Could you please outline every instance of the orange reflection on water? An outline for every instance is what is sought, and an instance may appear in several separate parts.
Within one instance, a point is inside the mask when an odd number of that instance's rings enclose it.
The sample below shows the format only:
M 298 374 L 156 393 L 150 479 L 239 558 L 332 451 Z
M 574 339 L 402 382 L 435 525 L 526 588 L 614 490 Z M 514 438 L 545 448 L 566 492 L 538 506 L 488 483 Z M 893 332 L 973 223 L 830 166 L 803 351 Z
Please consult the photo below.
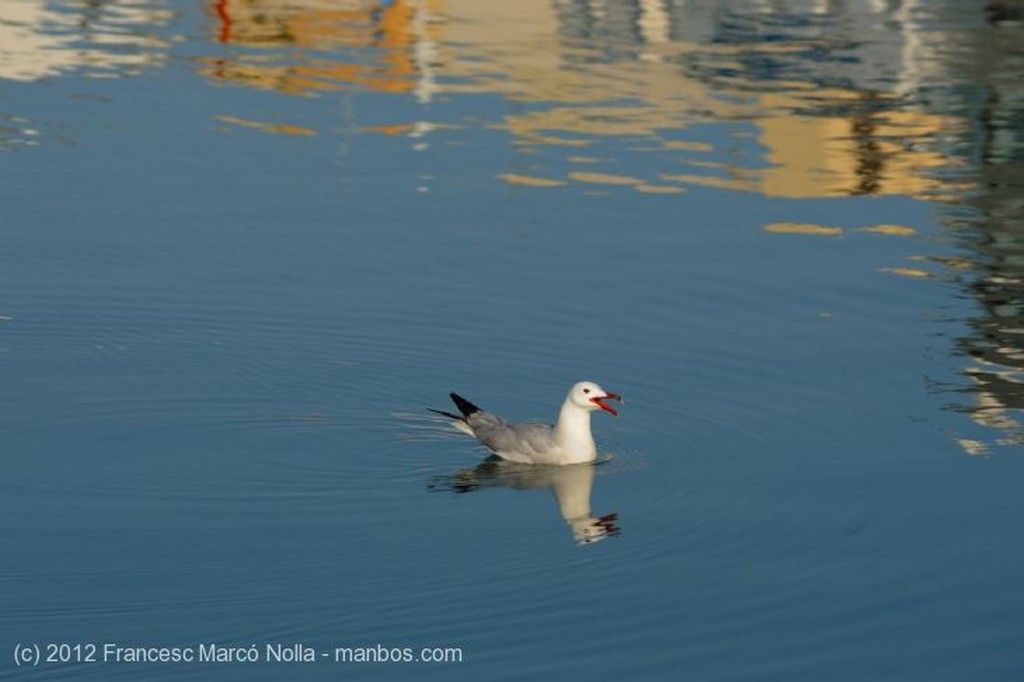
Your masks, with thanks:
M 216 19 L 215 40 L 227 45 L 248 48 L 274 48 L 275 52 L 240 52 L 227 58 L 206 58 L 204 73 L 212 78 L 262 89 L 270 89 L 292 94 L 303 94 L 356 86 L 384 92 L 403 94 L 413 92 L 417 88 L 416 76 L 420 74 L 413 48 L 424 36 L 417 32 L 423 10 L 407 0 L 388 2 L 332 2 L 328 0 L 213 0 L 210 13 Z M 332 52 L 357 57 L 357 52 L 339 48 L 374 48 L 380 51 L 373 59 L 354 60 L 338 59 Z
M 250 120 L 226 115 L 220 115 L 215 118 L 222 122 L 230 124 L 235 126 L 259 130 L 267 132 L 290 135 L 315 135 L 316 131 L 312 129 L 305 127 L 287 124 L 263 122 Z

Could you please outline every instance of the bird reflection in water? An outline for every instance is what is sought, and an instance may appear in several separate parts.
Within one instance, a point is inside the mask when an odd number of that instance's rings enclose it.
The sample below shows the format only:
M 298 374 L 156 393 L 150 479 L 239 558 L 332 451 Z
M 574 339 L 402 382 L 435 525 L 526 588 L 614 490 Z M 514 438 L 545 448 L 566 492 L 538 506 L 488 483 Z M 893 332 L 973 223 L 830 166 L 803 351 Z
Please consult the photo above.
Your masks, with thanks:
M 618 512 L 597 516 L 592 515 L 590 500 L 596 469 L 602 462 L 568 465 L 531 465 L 508 462 L 494 456 L 474 467 L 460 470 L 450 475 L 436 477 L 429 482 L 428 489 L 433 492 L 469 493 L 486 488 L 510 488 L 520 490 L 550 488 L 558 505 L 560 514 L 570 528 L 574 541 L 581 545 L 595 543 L 606 538 L 620 535 L 621 529 L 617 526 Z

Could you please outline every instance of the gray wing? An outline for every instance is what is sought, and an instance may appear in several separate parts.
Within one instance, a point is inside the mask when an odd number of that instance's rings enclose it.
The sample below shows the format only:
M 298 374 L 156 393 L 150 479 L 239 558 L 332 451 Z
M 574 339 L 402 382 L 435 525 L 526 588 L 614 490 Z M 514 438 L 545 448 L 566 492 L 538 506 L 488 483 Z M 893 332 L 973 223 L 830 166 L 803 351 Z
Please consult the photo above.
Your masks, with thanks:
M 555 444 L 553 427 L 544 423 L 536 422 L 513 424 L 495 415 L 482 411 L 471 414 L 466 420 L 478 439 L 491 450 L 498 454 L 507 456 L 511 459 L 525 458 L 532 459 L 536 456 L 551 451 Z

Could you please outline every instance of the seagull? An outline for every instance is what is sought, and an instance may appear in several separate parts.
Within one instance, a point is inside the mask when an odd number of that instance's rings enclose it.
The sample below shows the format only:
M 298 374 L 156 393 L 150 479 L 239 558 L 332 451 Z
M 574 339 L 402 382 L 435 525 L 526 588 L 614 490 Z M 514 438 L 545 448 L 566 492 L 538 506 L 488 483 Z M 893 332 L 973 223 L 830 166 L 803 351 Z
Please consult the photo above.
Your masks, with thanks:
M 615 416 L 619 413 L 604 401 L 611 400 L 625 402 L 619 394 L 606 391 L 596 383 L 584 381 L 576 384 L 571 388 L 561 408 L 557 423 L 553 426 L 542 422 L 513 423 L 485 411 L 453 392 L 449 395 L 462 415 L 430 409 L 450 419 L 456 428 L 475 437 L 501 459 L 517 463 L 567 465 L 594 461 L 598 452 L 590 428 L 590 413 L 598 408 Z

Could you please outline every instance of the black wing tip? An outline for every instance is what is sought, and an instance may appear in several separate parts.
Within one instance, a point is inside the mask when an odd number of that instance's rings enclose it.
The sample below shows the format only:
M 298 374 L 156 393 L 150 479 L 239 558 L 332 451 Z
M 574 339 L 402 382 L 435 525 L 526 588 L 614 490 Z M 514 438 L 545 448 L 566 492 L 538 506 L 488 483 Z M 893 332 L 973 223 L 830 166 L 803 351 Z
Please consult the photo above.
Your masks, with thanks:
M 425 408 L 430 412 L 440 415 L 453 420 L 460 421 L 465 421 L 465 418 L 450 412 L 445 411 L 432 408 Z
M 463 416 L 468 418 L 472 414 L 481 411 L 480 408 L 453 392 L 449 395 Z

